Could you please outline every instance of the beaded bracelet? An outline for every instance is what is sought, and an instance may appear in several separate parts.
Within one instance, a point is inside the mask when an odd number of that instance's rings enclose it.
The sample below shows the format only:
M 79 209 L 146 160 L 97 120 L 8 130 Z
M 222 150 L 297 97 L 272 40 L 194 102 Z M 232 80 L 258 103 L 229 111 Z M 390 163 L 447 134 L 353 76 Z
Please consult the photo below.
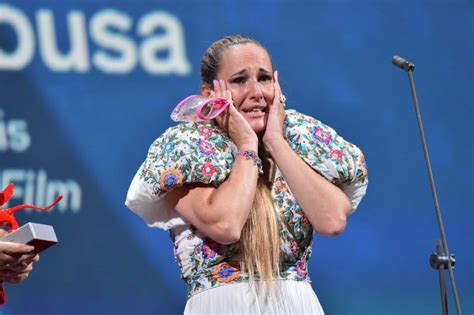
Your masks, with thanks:
M 258 155 L 256 151 L 252 150 L 239 150 L 237 154 L 237 157 L 242 157 L 246 160 L 248 160 L 252 159 L 255 166 L 257 166 L 259 174 L 263 174 L 262 162 Z

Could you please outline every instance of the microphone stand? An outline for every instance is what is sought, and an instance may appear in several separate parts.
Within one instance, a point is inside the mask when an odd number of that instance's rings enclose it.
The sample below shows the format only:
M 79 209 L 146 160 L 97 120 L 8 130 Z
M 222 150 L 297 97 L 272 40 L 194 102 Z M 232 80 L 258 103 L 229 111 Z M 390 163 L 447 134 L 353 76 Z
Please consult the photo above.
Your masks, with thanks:
M 424 156 L 428 173 L 431 190 L 434 202 L 441 239 L 437 241 L 436 248 L 436 252 L 430 256 L 430 264 L 433 269 L 438 269 L 441 297 L 442 315 L 448 315 L 448 310 L 446 288 L 444 273 L 444 269 L 448 269 L 449 275 L 457 312 L 458 315 L 462 315 L 461 307 L 453 273 L 455 262 L 455 255 L 449 252 L 443 223 L 434 180 L 431 167 L 428 150 L 425 138 L 421 116 L 414 83 L 413 72 L 415 65 L 400 57 L 394 56 L 392 59 L 392 63 L 407 72 L 409 79 L 411 92 L 417 118 L 418 126 L 423 148 Z

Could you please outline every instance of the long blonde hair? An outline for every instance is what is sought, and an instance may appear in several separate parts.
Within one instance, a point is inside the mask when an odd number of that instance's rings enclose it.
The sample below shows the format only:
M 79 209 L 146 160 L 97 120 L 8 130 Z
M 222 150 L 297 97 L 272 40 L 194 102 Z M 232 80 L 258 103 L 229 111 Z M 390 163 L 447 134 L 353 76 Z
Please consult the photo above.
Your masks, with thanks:
M 253 275 L 258 274 L 258 280 L 261 280 L 268 284 L 278 276 L 280 260 L 280 237 L 278 225 L 278 216 L 273 203 L 269 187 L 262 179 L 258 179 L 254 202 L 248 218 L 243 228 L 239 243 L 241 258 L 241 270 L 248 273 L 251 281 L 256 279 Z

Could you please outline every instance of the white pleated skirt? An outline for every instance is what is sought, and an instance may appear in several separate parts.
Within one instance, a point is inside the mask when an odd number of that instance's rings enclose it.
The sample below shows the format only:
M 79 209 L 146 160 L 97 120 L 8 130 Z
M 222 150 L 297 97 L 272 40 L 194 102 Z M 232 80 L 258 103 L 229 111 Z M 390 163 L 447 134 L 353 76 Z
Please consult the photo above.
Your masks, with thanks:
M 268 290 L 263 293 L 257 294 L 258 288 L 256 285 L 251 285 L 247 282 L 229 284 L 206 290 L 192 296 L 187 302 L 185 309 L 184 314 L 278 314 L 325 314 L 314 291 L 309 283 L 304 281 L 286 280 L 274 281 L 272 289 Z

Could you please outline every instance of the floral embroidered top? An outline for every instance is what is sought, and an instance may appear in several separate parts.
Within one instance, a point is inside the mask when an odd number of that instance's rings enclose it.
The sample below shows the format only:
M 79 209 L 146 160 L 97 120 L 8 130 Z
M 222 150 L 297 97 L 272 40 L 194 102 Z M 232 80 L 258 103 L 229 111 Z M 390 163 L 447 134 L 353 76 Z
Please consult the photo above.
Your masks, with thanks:
M 156 202 L 172 189 L 186 183 L 205 183 L 217 186 L 225 180 L 231 171 L 237 148 L 225 132 L 211 122 L 182 123 L 167 130 L 150 145 L 147 157 L 135 175 L 128 192 L 126 205 L 145 220 L 150 227 L 158 227 L 169 231 L 174 244 L 175 258 L 181 270 L 182 277 L 188 286 L 188 298 L 200 291 L 233 282 L 247 281 L 249 277 L 240 270 L 235 258 L 239 251 L 238 244 L 222 245 L 206 237 L 187 222 L 175 211 L 164 211 L 159 209 Z M 365 194 L 368 182 L 366 165 L 362 152 L 355 146 L 336 134 L 334 130 L 315 119 L 292 110 L 286 110 L 285 137 L 292 148 L 302 159 L 323 176 L 340 187 L 350 199 L 353 212 Z M 280 171 L 277 169 L 271 191 L 276 210 L 280 211 L 281 263 L 279 278 L 303 281 L 310 281 L 307 268 L 307 262 L 311 255 L 312 235 L 313 229 L 291 191 Z

